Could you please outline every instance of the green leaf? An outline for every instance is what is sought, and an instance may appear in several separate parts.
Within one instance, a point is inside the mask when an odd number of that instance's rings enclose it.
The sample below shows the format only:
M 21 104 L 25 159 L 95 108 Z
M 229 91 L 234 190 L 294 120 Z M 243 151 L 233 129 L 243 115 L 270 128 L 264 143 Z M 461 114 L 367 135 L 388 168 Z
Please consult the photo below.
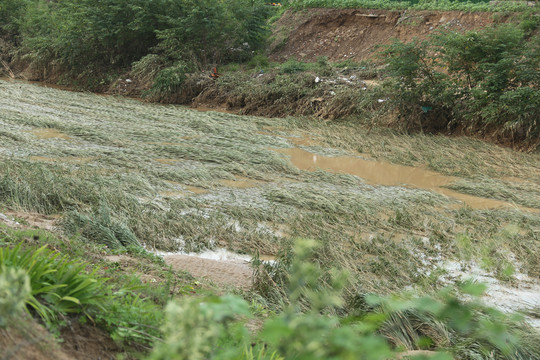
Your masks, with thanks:
M 466 281 L 460 285 L 460 289 L 463 293 L 478 297 L 483 295 L 484 294 L 488 287 L 486 284 L 474 282 L 475 281 Z

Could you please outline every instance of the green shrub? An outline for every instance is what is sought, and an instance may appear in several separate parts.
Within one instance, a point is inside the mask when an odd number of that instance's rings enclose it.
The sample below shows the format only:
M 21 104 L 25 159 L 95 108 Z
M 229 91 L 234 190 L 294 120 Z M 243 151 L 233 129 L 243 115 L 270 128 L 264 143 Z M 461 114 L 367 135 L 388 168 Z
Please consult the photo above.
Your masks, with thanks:
M 165 66 L 163 60 L 159 55 L 155 54 L 148 54 L 139 60 L 133 63 L 131 70 L 131 75 L 146 87 L 150 87 L 152 84 L 156 76 L 162 71 Z
M 499 25 L 480 30 L 461 33 L 450 31 L 442 32 L 426 41 L 406 44 L 396 42 L 386 48 L 384 54 L 388 57 L 390 80 L 386 84 L 393 104 L 399 113 L 399 118 L 407 128 L 417 128 L 436 131 L 456 128 L 465 129 L 471 132 L 495 135 L 518 142 L 530 142 L 534 147 L 540 133 L 537 121 L 540 117 L 540 77 L 537 70 L 540 64 L 538 55 L 540 38 L 537 34 L 527 41 L 524 32 L 512 25 Z
M 160 17 L 167 13 L 167 1 L 163 0 L 149 2 L 144 0 L 129 1 L 125 0 L 107 0 L 97 3 L 92 0 L 68 0 L 57 2 L 47 2 L 37 1 L 32 4 L 26 15 L 25 23 L 21 30 L 26 48 L 33 57 L 39 57 L 40 53 L 48 52 L 52 60 L 79 76 L 83 74 L 97 75 L 93 72 L 102 68 L 116 68 L 125 66 L 147 54 L 149 49 L 157 43 L 154 30 L 161 28 Z
M 0 37 L 12 38 L 18 35 L 20 25 L 25 13 L 28 1 L 24 0 L 3 0 L 0 4 Z
M 281 65 L 280 68 L 281 73 L 286 74 L 291 74 L 305 71 L 307 68 L 307 64 L 293 59 L 291 59 Z
M 177 63 L 175 65 L 165 68 L 157 73 L 151 88 L 146 95 L 152 98 L 162 99 L 167 97 L 169 95 L 175 94 L 181 90 L 182 86 L 187 78 L 186 74 L 189 70 L 189 67 L 183 63 Z
M 265 21 L 270 15 L 270 9 L 260 1 L 245 0 L 237 1 L 221 1 L 205 0 L 201 1 L 189 0 L 183 0 L 178 3 L 178 11 L 166 16 L 166 28 L 156 32 L 160 42 L 157 49 L 173 62 L 180 61 L 199 65 L 202 70 L 211 64 L 222 64 L 228 62 L 240 62 L 251 58 L 253 53 L 261 49 L 264 45 L 269 32 Z
M 157 305 L 149 299 L 144 299 L 130 290 L 123 288 L 111 294 L 111 295 L 104 304 L 105 311 L 100 311 L 95 314 L 95 320 L 109 332 L 114 341 L 128 343 L 136 343 L 140 345 L 148 346 L 161 339 L 161 334 L 160 327 L 163 322 L 164 314 L 162 306 Z
M 258 54 L 259 55 L 256 55 L 247 62 L 247 64 L 248 68 L 252 68 L 261 69 L 267 68 L 270 64 L 269 60 L 267 56 Z

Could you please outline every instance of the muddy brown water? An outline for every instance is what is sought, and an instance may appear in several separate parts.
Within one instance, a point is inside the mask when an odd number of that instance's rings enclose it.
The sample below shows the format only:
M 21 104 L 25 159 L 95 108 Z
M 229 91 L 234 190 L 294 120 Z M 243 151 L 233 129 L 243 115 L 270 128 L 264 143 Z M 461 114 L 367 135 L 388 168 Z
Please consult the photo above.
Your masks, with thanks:
M 457 192 L 443 187 L 454 182 L 457 178 L 440 174 L 436 172 L 420 168 L 393 164 L 354 157 L 343 156 L 339 157 L 328 157 L 315 154 L 299 148 L 276 149 L 276 151 L 289 155 L 293 165 L 302 170 L 312 171 L 318 169 L 328 170 L 334 172 L 359 176 L 369 184 L 373 185 L 394 186 L 407 186 L 431 190 L 463 202 L 474 209 L 489 209 L 507 207 L 524 209 L 534 212 L 540 212 L 538 209 L 525 208 L 503 201 L 478 197 Z
M 192 186 L 185 186 L 186 189 L 196 194 L 203 194 L 208 193 L 208 190 L 200 187 Z

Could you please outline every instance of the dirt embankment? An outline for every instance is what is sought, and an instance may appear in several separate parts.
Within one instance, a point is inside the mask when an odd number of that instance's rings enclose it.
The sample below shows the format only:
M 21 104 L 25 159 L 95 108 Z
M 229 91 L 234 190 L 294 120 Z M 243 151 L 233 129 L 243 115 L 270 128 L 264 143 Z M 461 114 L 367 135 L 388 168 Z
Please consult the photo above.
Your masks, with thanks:
M 288 11 L 274 24 L 273 33 L 273 41 L 271 45 L 271 58 L 275 61 L 284 61 L 291 58 L 306 61 L 312 61 L 321 56 L 325 56 L 334 61 L 340 61 L 350 59 L 357 61 L 371 58 L 377 53 L 379 45 L 390 43 L 394 38 L 406 42 L 410 41 L 415 38 L 425 38 L 440 29 L 448 29 L 465 31 L 490 25 L 496 22 L 507 22 L 510 16 L 491 13 L 467 13 L 455 11 L 442 12 L 438 11 L 397 11 L 358 9 L 308 9 L 301 11 Z

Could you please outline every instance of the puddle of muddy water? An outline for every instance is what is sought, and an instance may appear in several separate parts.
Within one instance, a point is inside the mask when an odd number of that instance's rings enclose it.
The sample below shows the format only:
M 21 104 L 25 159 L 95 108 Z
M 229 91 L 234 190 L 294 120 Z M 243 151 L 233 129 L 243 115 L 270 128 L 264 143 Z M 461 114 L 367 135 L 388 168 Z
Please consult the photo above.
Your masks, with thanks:
M 163 191 L 159 192 L 159 194 L 160 196 L 170 198 L 182 198 L 187 196 L 187 194 L 186 192 L 178 191 Z
M 189 195 L 190 192 L 197 194 L 204 194 L 208 193 L 208 190 L 200 187 L 194 186 L 186 185 L 182 183 L 173 181 L 165 181 L 171 185 L 178 190 L 167 191 L 163 191 L 160 193 L 162 196 L 177 197 L 181 197 Z
M 488 209 L 506 207 L 518 208 L 536 212 L 539 210 L 520 207 L 503 201 L 478 197 L 457 192 L 443 187 L 456 180 L 456 178 L 439 174 L 425 169 L 374 161 L 353 157 L 328 157 L 319 155 L 297 148 L 276 149 L 274 150 L 290 156 L 292 164 L 302 170 L 312 171 L 319 169 L 358 176 L 371 185 L 398 186 L 402 185 L 431 190 L 462 202 L 474 209 Z
M 259 257 L 260 260 L 266 262 L 272 262 L 276 261 L 276 257 L 272 255 L 268 255 L 260 254 Z
M 303 136 L 297 136 L 299 137 L 292 136 L 287 137 L 287 138 L 290 142 L 296 146 L 308 146 L 306 147 L 312 146 L 316 146 L 320 145 L 317 141 L 311 138 Z
M 57 138 L 67 140 L 71 140 L 72 138 L 58 130 L 53 128 L 36 128 L 29 131 L 32 133 L 38 138 L 41 139 L 46 139 Z

